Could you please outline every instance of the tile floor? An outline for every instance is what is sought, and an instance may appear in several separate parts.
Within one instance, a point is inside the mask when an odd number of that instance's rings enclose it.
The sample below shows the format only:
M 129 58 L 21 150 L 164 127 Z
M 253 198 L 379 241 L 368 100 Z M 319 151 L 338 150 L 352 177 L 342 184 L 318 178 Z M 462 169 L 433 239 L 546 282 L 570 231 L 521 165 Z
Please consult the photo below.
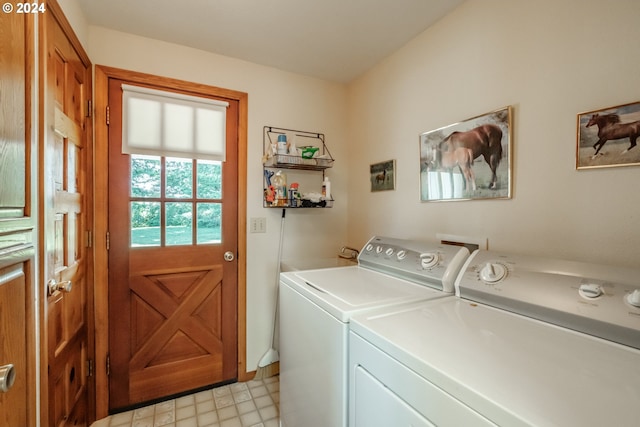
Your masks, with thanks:
M 130 411 L 113 415 L 94 423 L 91 427 L 279 427 L 279 377 L 275 377 L 227 385 Z

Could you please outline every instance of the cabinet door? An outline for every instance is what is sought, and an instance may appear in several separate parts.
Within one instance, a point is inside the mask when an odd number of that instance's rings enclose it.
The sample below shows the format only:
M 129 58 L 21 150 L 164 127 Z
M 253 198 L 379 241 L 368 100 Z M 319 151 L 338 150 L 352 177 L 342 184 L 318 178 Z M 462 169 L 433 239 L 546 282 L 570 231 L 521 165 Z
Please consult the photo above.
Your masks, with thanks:
M 26 203 L 26 149 L 27 125 L 26 121 L 27 109 L 26 89 L 27 85 L 27 58 L 26 15 L 11 13 L 1 13 L 0 19 L 0 77 L 0 219 L 13 218 L 19 218 L 23 216 Z
M 30 272 L 31 261 L 15 263 L 0 269 L 0 334 L 2 338 L 0 342 L 0 364 L 4 369 L 4 376 L 13 379 L 11 388 L 4 392 L 0 391 L 0 425 L 12 426 L 33 425 L 29 420 L 28 407 L 34 408 L 34 404 L 24 404 L 30 401 L 28 377 L 34 367 L 28 352 L 32 349 L 28 340 L 27 324 L 31 324 L 27 317 L 31 313 L 26 304 L 29 291 L 27 286 L 32 276 Z
M 36 170 L 32 167 L 34 146 L 31 123 L 31 100 L 33 95 L 31 75 L 33 70 L 33 17 L 27 14 L 1 13 L 0 18 L 0 118 L 0 357 L 1 377 L 13 379 L 13 384 L 6 384 L 7 391 L 0 390 L 0 426 L 24 426 L 36 424 L 36 373 L 35 301 L 33 232 L 35 220 L 32 216 L 32 200 L 36 193 L 33 187 L 34 182 L 28 176 L 35 176 Z

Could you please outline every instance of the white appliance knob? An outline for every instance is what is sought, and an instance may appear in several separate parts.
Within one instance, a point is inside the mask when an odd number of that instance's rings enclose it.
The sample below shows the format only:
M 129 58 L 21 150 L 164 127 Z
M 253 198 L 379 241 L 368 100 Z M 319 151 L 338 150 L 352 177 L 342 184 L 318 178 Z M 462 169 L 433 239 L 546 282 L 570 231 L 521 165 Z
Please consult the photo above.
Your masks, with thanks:
M 372 244 L 368 244 L 365 249 L 368 253 L 369 252 L 373 250 L 373 246 Z
M 394 252 L 394 249 L 392 248 L 388 248 L 385 253 L 386 253 L 387 256 L 392 256 Z
M 376 253 L 380 254 L 381 252 L 382 254 L 383 248 L 383 247 L 379 245 L 377 246 L 376 247 Z
M 421 262 L 421 266 L 424 270 L 425 269 L 431 268 L 437 265 L 439 261 L 439 258 L 437 253 L 424 253 L 420 255 Z
M 640 307 L 640 289 L 635 289 L 634 291 L 629 294 L 628 294 L 626 298 L 628 303 L 636 307 Z
M 603 291 L 600 285 L 592 283 L 585 283 L 580 285 L 579 290 L 580 295 L 584 297 L 589 299 L 596 298 L 602 295 Z
M 507 273 L 506 267 L 501 264 L 497 263 L 488 262 L 480 271 L 480 276 L 481 280 L 487 283 L 495 283 L 499 281 L 505 277 Z
M 401 260 L 405 258 L 407 254 L 405 250 L 400 250 L 399 252 L 398 250 L 397 256 L 396 254 L 398 260 Z

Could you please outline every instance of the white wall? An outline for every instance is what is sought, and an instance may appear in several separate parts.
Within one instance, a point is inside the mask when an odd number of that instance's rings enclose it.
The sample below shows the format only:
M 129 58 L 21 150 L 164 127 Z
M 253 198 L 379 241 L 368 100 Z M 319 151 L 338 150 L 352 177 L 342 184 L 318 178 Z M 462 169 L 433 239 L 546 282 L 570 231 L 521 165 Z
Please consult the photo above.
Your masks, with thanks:
M 206 52 L 89 25 L 87 50 L 93 63 L 216 86 L 248 93 L 248 162 L 247 217 L 267 217 L 267 234 L 247 234 L 247 253 L 239 256 L 247 256 L 247 370 L 253 370 L 263 353 L 270 348 L 270 337 L 276 282 L 276 265 L 281 219 L 281 209 L 263 209 L 262 204 L 262 132 L 265 125 L 324 133 L 328 147 L 336 160 L 335 167 L 328 171 L 337 201 L 333 209 L 287 211 L 283 258 L 306 257 L 335 257 L 346 236 L 346 87 Z M 321 186 L 321 173 L 317 178 L 317 192 Z
M 555 256 L 570 259 L 640 267 L 640 167 L 575 170 L 576 114 L 640 100 L 640 3 L 636 0 L 597 1 L 589 0 L 538 1 L 470 0 L 349 86 L 349 241 L 360 246 L 374 233 L 402 237 L 433 239 L 437 233 L 487 237 L 491 249 Z M 420 203 L 418 134 L 489 112 L 508 105 L 514 106 L 514 126 L 513 199 Z M 370 193 L 368 165 L 390 159 L 397 159 L 396 191 Z
M 88 46 L 88 31 L 89 27 L 86 19 L 79 5 L 77 0 L 58 0 L 58 3 L 63 11 L 65 16 L 71 25 L 80 42 L 85 49 L 86 50 Z

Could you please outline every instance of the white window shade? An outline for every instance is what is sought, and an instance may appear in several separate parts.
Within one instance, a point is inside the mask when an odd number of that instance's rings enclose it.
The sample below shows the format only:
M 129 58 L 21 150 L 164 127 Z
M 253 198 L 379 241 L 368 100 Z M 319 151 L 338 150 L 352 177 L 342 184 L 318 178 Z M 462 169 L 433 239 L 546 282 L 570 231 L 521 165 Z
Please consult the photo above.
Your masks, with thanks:
M 123 95 L 123 126 L 122 153 L 215 160 L 225 161 L 226 131 L 226 110 L 229 104 L 221 101 L 129 85 L 122 85 Z

